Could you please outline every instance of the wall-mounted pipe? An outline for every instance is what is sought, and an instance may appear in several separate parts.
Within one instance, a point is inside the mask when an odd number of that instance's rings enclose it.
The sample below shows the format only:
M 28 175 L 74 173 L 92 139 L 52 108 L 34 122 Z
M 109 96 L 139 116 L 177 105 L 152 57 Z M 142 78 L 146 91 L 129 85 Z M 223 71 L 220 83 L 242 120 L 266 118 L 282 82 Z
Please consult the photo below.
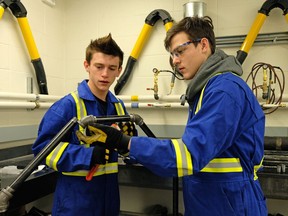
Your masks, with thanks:
M 53 102 L 60 99 L 62 97 L 60 96 L 47 95 L 41 94 L 34 94 L 18 93 L 4 92 L 0 92 L 0 99 L 10 99 L 15 100 L 19 99 L 20 100 L 41 101 L 53 101 Z
M 126 101 L 155 101 L 155 97 L 152 95 L 119 95 L 117 97 L 125 102 Z M 181 102 L 181 95 L 158 95 L 159 99 L 156 100 L 158 101 L 175 102 Z
M 247 56 L 249 51 L 253 44 L 260 30 L 271 10 L 275 8 L 279 8 L 282 9 L 287 22 L 288 22 L 287 9 L 288 11 L 288 1 L 286 0 L 266 0 L 263 4 L 261 8 L 258 12 L 257 16 L 248 33 L 241 47 L 237 52 L 237 56 L 236 57 L 241 64 L 243 63 Z
M 125 69 L 123 73 L 117 81 L 117 83 L 114 88 L 114 91 L 117 96 L 123 88 L 129 78 L 131 74 L 135 64 L 144 46 L 144 45 L 149 37 L 152 30 L 152 28 L 159 19 L 162 19 L 164 25 L 167 32 L 172 27 L 173 23 L 173 21 L 170 15 L 167 11 L 160 9 L 159 9 L 152 11 L 147 17 L 146 16 L 145 23 L 133 49 L 127 62 Z
M 288 103 L 282 103 L 282 102 L 279 104 L 261 104 L 260 103 L 261 107 L 266 108 L 275 108 L 277 107 L 282 108 L 288 108 Z
M 32 109 L 30 110 L 39 109 L 47 109 L 54 103 L 50 103 L 32 102 L 0 102 L 0 109 Z
M 195 16 L 204 17 L 206 14 L 206 3 L 202 1 L 195 1 L 186 3 L 183 5 L 184 9 L 184 14 L 183 12 L 184 17 L 191 17 Z
M 62 96 L 45 95 L 31 94 L 18 93 L 0 92 L 0 109 L 28 109 L 32 110 L 37 109 L 48 109 L 55 102 L 61 98 Z M 117 97 L 122 100 L 127 108 L 145 108 L 143 109 L 152 108 L 167 108 L 180 109 L 184 108 L 186 109 L 189 105 L 181 105 L 181 95 L 159 95 L 159 99 L 156 101 L 153 95 L 121 95 Z M 259 103 L 264 108 L 271 108 L 275 107 L 284 108 L 288 108 L 288 102 L 281 102 L 281 104 L 271 104 Z
M 288 44 L 288 32 L 277 32 L 273 33 L 268 33 L 258 34 L 255 40 L 253 45 L 263 45 L 261 46 L 268 45 L 273 45 L 284 44 Z M 246 35 L 235 35 L 233 36 L 228 36 L 216 37 L 216 45 L 218 48 L 237 47 L 242 45 L 246 37 Z
M 175 103 L 137 103 L 139 102 L 129 103 L 125 102 L 124 104 L 126 107 L 127 108 L 134 108 L 132 109 L 137 108 L 175 108 L 173 109 L 178 108 L 176 109 L 182 108 L 186 108 L 187 110 L 188 106 L 189 105 L 184 105 L 184 106 L 179 103 L 181 102 Z
M 1 19 L 5 9 L 8 8 L 11 10 L 12 14 L 16 17 L 23 37 L 31 59 L 31 61 L 35 70 L 37 80 L 39 91 L 42 94 L 48 94 L 48 91 L 45 71 L 35 42 L 33 36 L 27 17 L 27 11 L 23 4 L 18 0 L 1 0 L 0 3 L 0 19 Z

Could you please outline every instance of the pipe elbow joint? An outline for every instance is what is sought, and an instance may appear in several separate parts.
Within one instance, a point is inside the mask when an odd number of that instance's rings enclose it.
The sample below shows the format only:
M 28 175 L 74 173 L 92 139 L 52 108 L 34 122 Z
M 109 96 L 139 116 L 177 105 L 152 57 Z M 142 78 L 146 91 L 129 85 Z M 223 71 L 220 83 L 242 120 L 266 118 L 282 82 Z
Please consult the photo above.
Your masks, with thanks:
M 135 124 L 140 126 L 143 125 L 144 122 L 142 117 L 140 115 L 136 114 L 130 114 L 131 122 L 132 120 Z
M 146 16 L 145 23 L 150 25 L 153 26 L 154 26 L 157 21 L 161 18 L 164 24 L 164 25 L 168 22 L 172 22 L 173 20 L 169 13 L 166 11 L 162 9 L 155 9 L 157 10 L 153 10 L 147 17 Z
M 268 16 L 271 10 L 277 7 L 283 10 L 284 15 L 288 14 L 287 13 L 288 7 L 288 2 L 285 0 L 274 0 L 270 1 L 265 1 L 262 6 L 260 10 L 257 12 L 265 14 L 267 16 Z
M 89 115 L 84 117 L 78 121 L 79 125 L 83 127 L 84 128 L 88 127 L 87 126 L 97 122 L 97 118 L 96 117 L 92 115 Z

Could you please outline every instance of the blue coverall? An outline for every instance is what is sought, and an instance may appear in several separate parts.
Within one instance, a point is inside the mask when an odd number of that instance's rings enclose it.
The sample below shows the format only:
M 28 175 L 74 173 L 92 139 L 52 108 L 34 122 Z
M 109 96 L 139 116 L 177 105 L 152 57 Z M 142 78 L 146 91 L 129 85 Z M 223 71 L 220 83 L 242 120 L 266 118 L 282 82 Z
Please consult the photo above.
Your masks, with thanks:
M 238 76 L 224 69 L 218 71 L 223 73 L 210 77 L 204 88 L 200 89 L 195 96 L 195 100 L 189 104 L 189 115 L 184 133 L 180 139 L 160 139 L 145 137 L 131 137 L 130 158 L 135 161 L 142 164 L 157 175 L 168 177 L 182 177 L 185 212 L 185 216 L 267 216 L 266 202 L 256 173 L 261 166 L 264 154 L 264 140 L 265 116 L 255 96 L 247 84 Z M 217 55 L 210 65 L 217 64 L 221 60 Z M 221 59 L 225 61 L 226 56 L 220 52 Z M 234 59 L 231 64 L 235 63 Z M 195 108 L 200 105 L 200 108 Z
M 86 181 L 85 176 L 72 176 L 68 174 L 63 175 L 63 172 L 71 172 L 79 170 L 89 170 L 93 147 L 87 148 L 80 144 L 75 134 L 79 127 L 78 124 L 64 141 L 70 143 L 66 147 L 56 165 L 56 168 L 59 173 L 54 198 L 53 209 L 52 216 L 77 216 L 81 215 L 90 216 L 118 216 L 120 209 L 120 202 L 117 172 L 111 173 L 103 173 L 93 177 L 92 181 Z M 43 118 L 39 127 L 38 137 L 32 147 L 34 154 L 37 155 L 63 127 L 70 120 L 77 115 L 75 101 L 72 96 L 69 94 L 53 104 Z M 88 87 L 86 79 L 78 87 L 78 91 L 79 97 L 83 99 L 85 104 L 88 115 L 100 116 L 107 115 L 117 115 L 114 104 L 120 102 L 126 114 L 123 102 L 115 97 L 110 91 L 107 96 L 107 111 L 102 108 Z M 109 162 L 118 162 L 118 154 L 114 151 L 110 156 Z

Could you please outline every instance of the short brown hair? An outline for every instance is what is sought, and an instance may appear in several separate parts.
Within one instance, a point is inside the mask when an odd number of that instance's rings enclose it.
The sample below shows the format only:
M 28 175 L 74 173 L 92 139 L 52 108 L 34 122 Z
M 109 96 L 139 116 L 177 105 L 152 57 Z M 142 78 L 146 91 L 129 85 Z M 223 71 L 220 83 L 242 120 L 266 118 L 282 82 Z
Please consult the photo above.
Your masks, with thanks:
M 185 32 L 189 37 L 190 41 L 196 40 L 202 38 L 207 38 L 210 44 L 212 54 L 215 52 L 216 46 L 214 31 L 214 28 L 212 20 L 209 16 L 200 17 L 196 16 L 192 17 L 186 17 L 176 24 L 171 27 L 167 33 L 164 41 L 164 45 L 167 51 L 169 51 L 169 46 L 170 48 L 172 38 L 177 34 L 181 32 Z
M 86 50 L 86 60 L 90 65 L 90 62 L 94 53 L 96 52 L 100 52 L 105 54 L 110 55 L 117 57 L 119 57 L 120 61 L 119 62 L 119 67 L 121 67 L 122 66 L 124 54 L 120 47 L 117 44 L 112 38 L 111 33 L 109 33 L 109 35 L 95 40 L 93 41 L 92 39 Z

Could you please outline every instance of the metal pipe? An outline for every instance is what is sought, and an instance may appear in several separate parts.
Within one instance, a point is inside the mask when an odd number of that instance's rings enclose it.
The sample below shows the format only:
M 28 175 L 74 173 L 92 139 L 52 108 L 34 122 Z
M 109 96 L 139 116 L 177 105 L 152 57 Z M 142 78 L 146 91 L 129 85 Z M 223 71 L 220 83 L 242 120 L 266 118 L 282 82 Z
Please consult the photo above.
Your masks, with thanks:
M 288 40 L 288 32 L 277 32 L 273 33 L 268 33 L 258 34 L 255 40 L 253 45 L 272 45 L 283 44 L 287 44 Z M 234 36 L 228 36 L 216 37 L 216 45 L 218 48 L 235 47 L 241 46 L 246 37 L 246 35 L 236 35 Z
M 153 133 L 148 127 L 145 123 L 140 115 L 136 114 L 131 114 L 129 115 L 118 115 L 104 116 L 98 117 L 91 115 L 84 117 L 78 121 L 79 125 L 80 125 L 84 128 L 88 126 L 88 125 L 92 125 L 94 123 L 107 123 L 120 122 L 131 121 L 133 122 L 140 127 L 147 136 L 152 137 L 156 137 Z
M 124 103 L 126 108 L 134 108 L 132 109 L 137 108 L 164 108 L 162 109 L 167 108 L 188 108 L 188 104 L 186 105 L 181 105 L 180 102 L 176 103 L 162 103 L 164 104 L 158 103 L 139 103 L 133 102 L 135 103 Z
M 76 117 L 74 117 L 64 126 L 46 146 L 46 147 L 41 150 L 36 156 L 23 170 L 11 184 L 5 188 L 0 191 L 0 212 L 6 212 L 9 206 L 9 201 L 13 196 L 14 191 L 16 191 L 21 185 L 30 175 L 43 161 L 58 144 L 60 143 L 64 136 L 65 136 L 70 132 L 71 128 L 75 126 L 78 121 Z
M 123 73 L 117 81 L 116 86 L 115 84 L 114 91 L 116 95 L 118 95 L 128 80 L 131 74 L 135 64 L 137 61 L 144 46 L 146 42 L 150 36 L 152 29 L 156 22 L 160 19 L 162 19 L 166 31 L 167 31 L 172 27 L 173 23 L 173 21 L 170 15 L 167 11 L 160 9 L 158 9 L 153 11 L 146 17 L 145 22 L 145 23 L 138 38 L 128 59 L 127 64 L 125 68 Z
M 119 95 L 118 98 L 124 101 L 155 101 L 154 95 Z M 159 99 L 156 101 L 168 101 L 170 102 L 175 101 L 173 102 L 181 101 L 181 95 L 158 95 Z
M 40 109 L 45 108 L 45 109 L 49 108 L 52 104 L 53 103 L 41 103 L 34 101 L 36 102 L 31 101 L 33 102 L 0 102 L 0 109 L 17 109 L 22 108 L 34 110 L 35 109 Z
M 273 137 L 265 136 L 264 139 L 264 149 L 267 150 L 288 150 L 288 137 Z
M 18 93 L 4 92 L 0 92 L 0 99 L 16 99 L 36 101 L 36 100 L 41 101 L 55 101 L 60 99 L 62 97 L 60 96 L 56 96 L 40 94 L 34 94 Z
M 282 0 L 268 0 L 264 2 L 262 6 L 258 12 L 257 16 L 254 21 L 243 43 L 241 47 L 237 52 L 237 56 L 236 57 L 238 61 L 242 64 L 246 58 L 250 49 L 252 46 L 259 32 L 271 10 L 275 8 L 279 8 L 283 10 L 283 16 L 284 14 L 287 21 L 287 13 L 288 5 L 286 0 L 280 1 Z
M 195 16 L 204 17 L 206 14 L 206 3 L 202 1 L 193 1 L 195 2 L 190 2 L 186 3 L 183 5 L 184 9 L 184 13 L 183 14 L 184 17 L 191 17 Z
M 53 105 L 53 103 L 61 98 L 61 96 L 56 96 L 37 94 L 10 93 L 7 92 L 0 92 L 0 100 L 6 99 L 10 101 L 0 101 L 0 109 L 32 109 L 30 110 L 39 109 L 46 109 Z M 158 102 L 154 102 L 155 100 L 154 95 L 123 95 L 118 98 L 122 100 L 127 108 L 145 108 L 143 109 L 152 108 L 167 108 L 180 109 L 184 108 L 186 109 L 189 105 L 181 105 L 181 95 L 159 95 Z M 260 105 L 264 108 L 272 108 L 276 107 L 283 108 L 288 108 L 288 102 L 281 102 L 281 104 L 267 104 L 260 102 Z M 284 95 L 283 99 L 288 100 L 288 97 Z M 141 103 L 136 101 L 144 101 Z M 26 101 L 20 101 L 24 99 Z M 130 104 L 129 101 L 133 101 Z M 259 97 L 259 102 L 261 99 Z M 163 103 L 160 102 L 163 101 Z

